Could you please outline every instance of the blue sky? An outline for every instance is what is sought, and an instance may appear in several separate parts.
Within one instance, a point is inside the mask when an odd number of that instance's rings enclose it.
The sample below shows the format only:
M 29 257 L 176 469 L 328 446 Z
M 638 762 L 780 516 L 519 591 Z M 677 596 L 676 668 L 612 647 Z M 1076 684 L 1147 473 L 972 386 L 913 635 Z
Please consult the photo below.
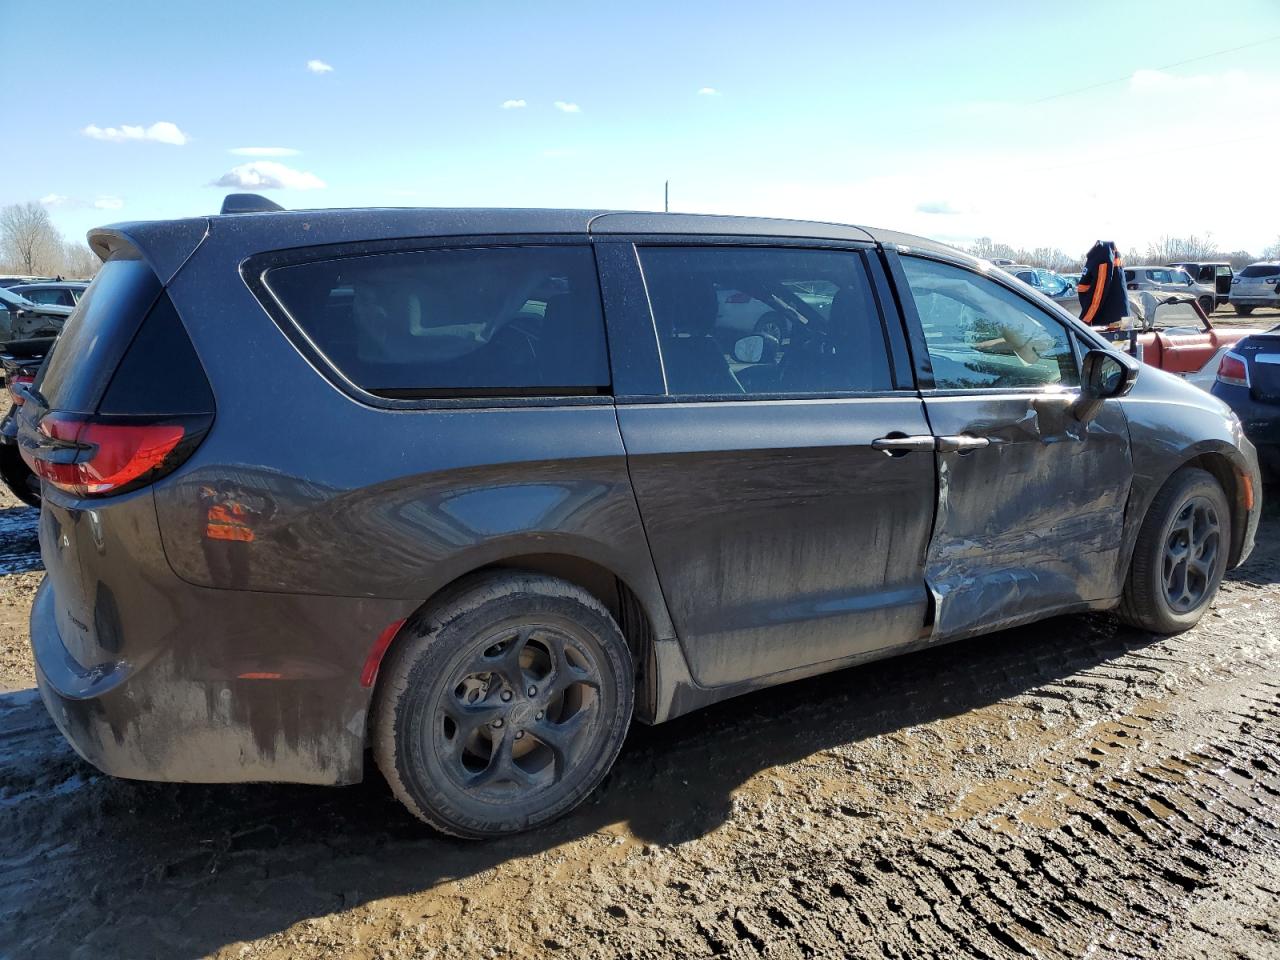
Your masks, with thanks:
M 1161 234 L 1211 233 L 1224 247 L 1260 250 L 1280 234 L 1280 0 L 1034 3 L 875 2 L 589 3 L 239 3 L 64 3 L 57 0 L 0 0 L 0 84 L 21 137 L 8 138 L 0 165 L 0 203 L 41 199 L 69 237 L 103 222 L 185 216 L 216 211 L 227 184 L 282 183 L 266 192 L 287 207 L 367 205 L 564 206 L 661 209 L 663 179 L 671 178 L 672 209 L 814 218 L 890 226 L 960 243 L 981 235 L 1028 246 L 1055 245 L 1076 253 L 1101 236 L 1135 247 Z M 244 147 L 297 151 L 282 155 L 244 155 Z M 1277 40 L 1160 69 L 1270 37 Z

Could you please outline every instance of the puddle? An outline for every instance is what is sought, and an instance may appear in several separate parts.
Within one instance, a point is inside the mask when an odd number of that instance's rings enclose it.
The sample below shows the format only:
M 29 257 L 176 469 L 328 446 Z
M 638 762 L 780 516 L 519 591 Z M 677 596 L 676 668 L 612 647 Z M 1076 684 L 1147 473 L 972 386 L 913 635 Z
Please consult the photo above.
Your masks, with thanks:
M 38 540 L 39 509 L 30 507 L 0 508 L 0 575 L 37 571 L 43 569 Z

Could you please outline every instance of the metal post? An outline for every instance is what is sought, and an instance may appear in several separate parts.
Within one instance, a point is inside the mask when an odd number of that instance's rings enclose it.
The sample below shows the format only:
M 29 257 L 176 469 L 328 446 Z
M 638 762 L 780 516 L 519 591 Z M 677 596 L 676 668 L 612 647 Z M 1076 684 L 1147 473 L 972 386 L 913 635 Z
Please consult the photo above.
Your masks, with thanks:
M 669 179 L 664 182 L 664 212 L 669 212 Z

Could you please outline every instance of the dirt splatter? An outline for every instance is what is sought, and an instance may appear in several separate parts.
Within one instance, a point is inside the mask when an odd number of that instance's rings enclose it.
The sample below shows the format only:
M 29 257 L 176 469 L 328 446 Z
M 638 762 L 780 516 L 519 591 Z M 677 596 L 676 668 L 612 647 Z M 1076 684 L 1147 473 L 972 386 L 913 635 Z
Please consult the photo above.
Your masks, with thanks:
M 1135 633 L 1103 615 L 1066 618 L 770 690 L 652 729 L 636 729 L 605 786 L 576 814 L 549 829 L 500 843 L 470 844 L 437 836 L 401 811 L 376 773 L 358 787 L 331 789 L 267 785 L 220 787 L 123 782 L 97 775 L 68 750 L 31 691 L 0 693 L 0 957 L 193 956 L 244 957 L 853 956 L 1265 956 L 1280 951 L 1280 511 L 1264 523 L 1256 556 L 1225 585 L 1216 608 L 1195 631 L 1170 639 Z

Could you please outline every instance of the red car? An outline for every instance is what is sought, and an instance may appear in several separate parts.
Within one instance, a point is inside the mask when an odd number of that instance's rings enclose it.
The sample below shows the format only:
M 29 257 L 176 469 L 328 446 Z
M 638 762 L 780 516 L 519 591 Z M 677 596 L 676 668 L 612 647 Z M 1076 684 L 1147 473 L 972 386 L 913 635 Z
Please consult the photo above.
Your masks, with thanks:
M 1217 354 L 1220 348 L 1231 345 L 1255 331 L 1247 328 L 1216 326 L 1194 298 L 1171 298 L 1158 300 L 1152 295 L 1139 298 L 1130 297 L 1135 318 L 1143 324 L 1137 336 L 1138 355 L 1144 362 L 1176 374 L 1185 375 L 1197 372 Z

